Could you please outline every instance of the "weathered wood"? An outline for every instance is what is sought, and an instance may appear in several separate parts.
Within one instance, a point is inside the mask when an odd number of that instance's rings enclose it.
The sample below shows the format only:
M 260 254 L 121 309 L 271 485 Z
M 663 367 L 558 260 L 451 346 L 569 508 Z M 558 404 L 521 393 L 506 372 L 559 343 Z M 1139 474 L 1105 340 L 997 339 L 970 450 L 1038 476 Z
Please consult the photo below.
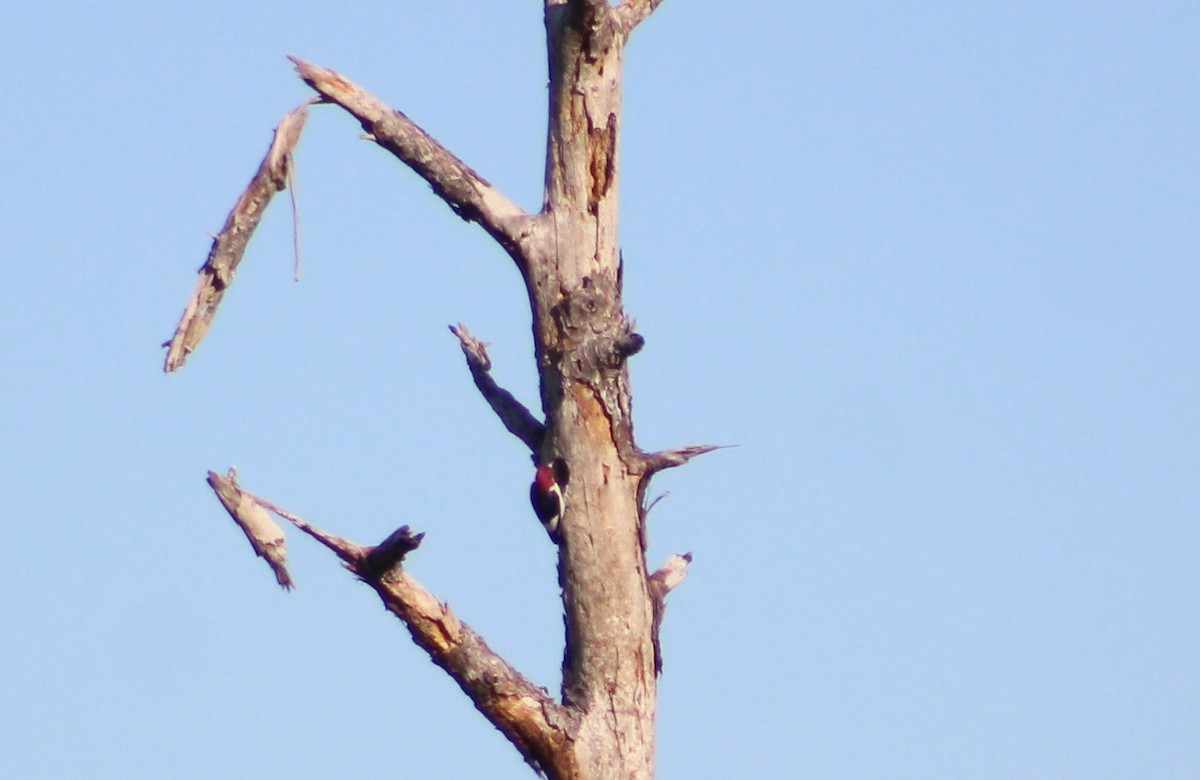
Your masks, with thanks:
M 490 375 L 491 363 L 487 353 L 486 344 L 472 336 L 465 326 L 461 324 L 449 328 L 458 339 L 476 386 L 509 432 L 516 436 L 533 452 L 539 452 L 545 435 L 545 425 L 538 419 L 508 391 L 500 387 Z
M 546 21 L 550 78 L 550 110 L 543 217 L 552 229 L 526 280 L 534 313 L 534 333 L 547 426 L 542 462 L 561 456 L 570 466 L 571 479 L 565 491 L 567 509 L 561 522 L 560 570 L 566 619 L 563 700 L 581 714 L 580 726 L 573 743 L 583 778 L 647 778 L 653 775 L 656 686 L 653 639 L 653 609 L 648 590 L 638 499 L 643 474 L 634 441 L 627 365 L 601 358 L 619 351 L 614 345 L 631 343 L 632 323 L 623 311 L 618 236 L 619 164 L 617 160 L 624 33 L 606 2 L 547 3 Z
M 335 71 L 289 56 L 303 80 L 326 100 L 337 104 L 358 119 L 368 138 L 394 155 L 429 183 L 435 193 L 459 216 L 480 225 L 507 250 L 520 265 L 524 258 L 518 248 L 532 218 L 506 196 L 404 114 L 390 107 L 379 98 Z
M 253 497 L 241 490 L 237 482 L 236 470 L 231 468 L 224 476 L 209 470 L 207 477 L 207 482 L 230 516 L 243 532 L 257 555 L 265 560 L 275 574 L 278 584 L 286 590 L 294 589 L 294 584 L 286 565 L 286 551 L 285 536 L 282 529 L 270 516 L 267 510 Z
M 327 532 L 286 509 L 240 488 L 232 471 L 222 485 L 233 490 L 238 497 L 278 515 L 334 552 L 347 568 L 375 590 L 386 608 L 403 622 L 416 644 L 461 687 L 477 708 L 513 744 L 530 765 L 547 776 L 559 778 L 576 777 L 576 757 L 568 745 L 577 728 L 577 715 L 550 697 L 488 647 L 487 642 L 403 569 L 403 558 L 418 547 L 424 534 L 415 534 L 404 525 L 377 546 L 363 546 Z
M 250 240 L 272 198 L 289 184 L 293 155 L 307 117 L 307 107 L 314 101 L 308 100 L 284 116 L 275 130 L 272 142 L 258 169 L 230 212 L 222 229 L 214 238 L 208 257 L 200 269 L 196 286 L 172 337 L 165 345 L 168 349 L 163 370 L 168 373 L 179 368 L 207 333 L 219 304 L 232 281 Z

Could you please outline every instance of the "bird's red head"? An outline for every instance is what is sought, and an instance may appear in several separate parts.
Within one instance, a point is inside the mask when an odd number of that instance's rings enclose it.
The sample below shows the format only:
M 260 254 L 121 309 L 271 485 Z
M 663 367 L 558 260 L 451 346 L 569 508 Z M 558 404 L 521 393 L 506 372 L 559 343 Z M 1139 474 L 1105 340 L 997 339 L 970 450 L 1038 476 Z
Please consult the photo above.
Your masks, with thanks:
M 538 489 L 542 491 L 548 491 L 555 483 L 555 478 L 552 470 L 550 464 L 540 464 L 537 468 L 535 476 L 535 484 Z

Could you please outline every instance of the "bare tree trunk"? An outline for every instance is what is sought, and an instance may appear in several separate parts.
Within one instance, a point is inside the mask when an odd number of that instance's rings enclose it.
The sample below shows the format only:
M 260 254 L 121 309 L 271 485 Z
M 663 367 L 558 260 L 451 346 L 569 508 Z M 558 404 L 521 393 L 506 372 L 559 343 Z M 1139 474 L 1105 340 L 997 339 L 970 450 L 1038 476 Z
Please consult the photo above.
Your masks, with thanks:
M 538 215 L 524 212 L 409 119 L 334 71 L 294 59 L 299 74 L 321 97 L 355 115 L 372 138 L 423 177 L 457 214 L 487 230 L 516 262 L 528 290 L 544 417 L 540 419 L 492 380 L 486 348 L 462 326 L 454 327 L 476 385 L 509 431 L 524 441 L 537 464 L 555 464 L 565 503 L 557 533 L 566 630 L 561 700 L 533 686 L 403 570 L 403 558 L 418 547 L 421 536 L 403 527 L 378 546 L 363 547 L 320 530 L 295 515 L 241 489 L 234 474 L 209 476 L 210 484 L 261 555 L 267 556 L 280 582 L 292 583 L 284 564 L 282 532 L 263 521 L 265 508 L 284 518 L 331 549 L 375 590 L 433 660 L 455 679 L 480 711 L 511 740 L 531 766 L 552 778 L 652 778 L 657 675 L 660 664 L 657 632 L 666 593 L 682 579 L 690 556 L 674 556 L 657 572 L 648 575 L 645 557 L 644 496 L 651 475 L 714 448 L 701 445 L 647 454 L 635 446 L 626 360 L 643 346 L 622 306 L 622 263 L 618 242 L 618 142 L 623 48 L 633 28 L 657 7 L 658 0 L 628 0 L 614 7 L 603 0 L 544 0 L 550 86 L 544 205 Z M 204 333 L 241 257 L 208 261 L 169 351 L 167 371 L 179 367 Z M 241 199 L 226 224 L 253 228 L 270 195 L 265 180 L 278 191 L 287 183 L 275 171 L 286 169 L 300 129 L 291 119 L 249 189 L 261 194 Z M 231 237 L 223 232 L 213 243 L 227 255 Z M 250 235 L 240 227 L 232 244 L 243 249 Z M 255 211 L 253 222 L 238 214 L 248 201 Z
M 651 777 L 653 768 L 656 687 L 646 566 L 640 531 L 639 486 L 644 470 L 634 447 L 625 356 L 639 345 L 621 306 L 621 268 L 617 242 L 618 154 L 623 36 L 605 5 L 567 4 L 547 7 L 546 22 L 550 69 L 550 114 L 542 245 L 527 277 L 548 428 L 542 462 L 561 456 L 570 466 L 560 559 L 567 633 L 562 699 L 583 713 L 574 746 L 583 777 Z

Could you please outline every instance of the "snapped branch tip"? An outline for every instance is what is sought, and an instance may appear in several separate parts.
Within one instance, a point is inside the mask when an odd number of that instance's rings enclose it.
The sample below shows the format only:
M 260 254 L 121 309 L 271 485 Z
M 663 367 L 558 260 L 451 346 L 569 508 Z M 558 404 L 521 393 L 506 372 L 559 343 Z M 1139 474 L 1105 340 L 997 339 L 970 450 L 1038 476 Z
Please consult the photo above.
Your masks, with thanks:
M 647 471 L 651 473 L 665 469 L 684 465 L 694 458 L 717 450 L 741 446 L 740 445 L 692 445 L 643 454 L 644 462 Z
M 273 520 L 264 504 L 254 496 L 241 489 L 237 482 L 236 468 L 230 468 L 224 476 L 212 471 L 207 472 L 207 481 L 228 514 L 244 533 L 256 555 L 264 559 L 272 570 L 279 585 L 286 590 L 293 590 L 294 584 L 286 565 L 287 557 L 285 536 L 282 527 Z
M 661 599 L 687 577 L 687 566 L 692 562 L 692 554 L 688 552 L 683 554 L 672 554 L 650 578 L 653 593 L 656 598 Z
M 417 549 L 420 545 L 424 537 L 424 533 L 413 533 L 408 525 L 402 525 L 378 545 L 368 549 L 364 561 L 367 572 L 376 578 L 383 577 L 402 563 L 407 554 Z

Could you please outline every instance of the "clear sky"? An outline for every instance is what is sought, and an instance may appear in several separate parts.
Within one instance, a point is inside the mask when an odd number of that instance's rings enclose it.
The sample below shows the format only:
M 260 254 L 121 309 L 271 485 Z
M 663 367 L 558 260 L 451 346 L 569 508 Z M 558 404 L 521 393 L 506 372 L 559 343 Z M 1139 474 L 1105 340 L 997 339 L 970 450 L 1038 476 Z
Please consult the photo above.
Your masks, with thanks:
M 655 480 L 651 565 L 675 551 L 695 553 L 690 579 L 670 596 L 658 716 L 660 778 L 1195 778 L 1200 770 L 1200 305 L 1200 7 L 1193 3 L 726 3 L 667 0 L 628 47 L 621 159 L 627 307 L 648 343 L 632 364 L 637 434 L 646 449 L 697 443 L 738 444 Z M 284 57 L 290 53 L 343 72 L 408 114 L 526 208 L 540 205 L 546 81 L 540 3 L 8 3 L 0 13 L 0 428 L 4 500 L 0 584 L 0 776 L 16 778 L 405 777 L 528 778 L 529 770 L 363 587 L 306 538 L 289 537 L 296 592 L 282 594 L 204 484 L 205 471 L 238 465 L 244 485 L 334 532 L 370 544 L 405 522 L 428 534 L 409 569 L 536 682 L 556 690 L 563 632 L 551 548 L 527 506 L 530 460 L 477 395 L 447 324 L 462 321 L 490 344 L 497 379 L 532 406 L 536 397 L 525 295 L 508 258 L 332 107 L 314 109 L 297 156 L 305 276 L 291 282 L 290 218 L 284 198 L 269 213 L 206 342 L 177 375 L 161 374 L 163 351 L 215 232 L 257 164 L 281 115 L 309 94 Z

